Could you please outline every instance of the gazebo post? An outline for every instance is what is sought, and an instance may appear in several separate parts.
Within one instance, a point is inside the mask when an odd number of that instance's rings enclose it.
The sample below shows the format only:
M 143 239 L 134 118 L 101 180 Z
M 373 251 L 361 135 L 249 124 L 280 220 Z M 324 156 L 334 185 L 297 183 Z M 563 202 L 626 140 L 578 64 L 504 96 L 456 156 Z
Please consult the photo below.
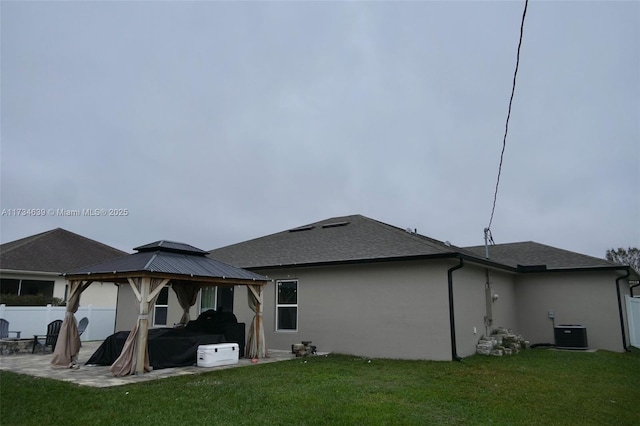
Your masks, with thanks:
M 140 310 L 138 324 L 137 346 L 138 350 L 136 356 L 136 369 L 135 374 L 138 375 L 144 374 L 145 358 L 147 345 L 148 331 L 149 296 L 150 290 L 150 278 L 147 277 L 142 278 L 140 293 L 141 291 Z
M 256 334 L 257 346 L 260 351 L 260 355 L 264 357 L 264 352 L 266 352 L 266 348 L 263 347 L 265 343 L 262 339 L 263 335 L 262 312 L 262 286 L 258 286 L 260 298 L 258 299 L 256 315 L 256 329 L 257 327 Z M 264 350 L 260 350 L 261 348 Z
M 262 311 L 263 297 L 263 290 L 264 284 L 256 284 L 247 284 L 249 299 L 249 305 L 255 314 L 251 324 L 251 333 L 248 339 L 248 353 L 247 355 L 253 358 L 262 358 L 267 356 L 266 343 L 265 344 L 263 325 Z

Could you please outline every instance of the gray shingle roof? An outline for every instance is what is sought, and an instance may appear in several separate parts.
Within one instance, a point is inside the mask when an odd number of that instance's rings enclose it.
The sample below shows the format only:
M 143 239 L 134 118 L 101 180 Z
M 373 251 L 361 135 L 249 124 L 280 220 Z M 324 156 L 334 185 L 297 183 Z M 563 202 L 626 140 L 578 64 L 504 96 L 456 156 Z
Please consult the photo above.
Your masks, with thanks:
M 487 263 L 484 246 L 460 248 L 359 215 L 353 215 L 328 219 L 259 238 L 212 250 L 211 255 L 215 258 L 236 266 L 246 268 L 263 268 L 283 266 L 324 264 L 359 261 L 369 261 L 418 257 L 443 257 L 461 255 L 467 260 Z M 489 247 L 490 253 L 489 263 L 495 266 L 515 269 L 519 266 L 534 266 L 545 265 L 547 269 L 590 268 L 609 268 L 621 266 L 605 260 L 533 242 L 502 244 Z
M 547 269 L 585 268 L 600 267 L 612 267 L 621 266 L 606 260 L 589 256 L 574 252 L 561 249 L 530 241 L 524 242 L 501 244 L 489 246 L 489 255 L 491 260 L 513 267 L 520 265 L 527 266 L 546 265 Z M 464 248 L 468 251 L 473 253 L 479 257 L 484 257 L 485 253 L 485 246 L 475 246 Z
M 38 271 L 60 273 L 83 266 L 93 264 L 124 255 L 125 252 L 66 230 L 59 228 L 58 228 L 0 245 L 0 268 L 11 270 Z
M 109 274 L 137 272 L 146 272 L 198 277 L 267 281 L 267 278 L 252 272 L 237 268 L 206 256 L 207 252 L 186 244 L 173 242 L 169 244 L 161 244 L 153 243 L 138 247 L 140 252 L 120 257 L 90 266 L 68 271 L 67 275 Z
M 423 236 L 359 215 L 337 217 L 313 223 L 259 238 L 216 249 L 210 251 L 211 256 L 233 265 L 246 268 L 269 267 L 287 265 L 299 265 L 414 257 L 419 256 L 440 256 L 454 254 L 462 249 L 447 245 L 442 242 Z

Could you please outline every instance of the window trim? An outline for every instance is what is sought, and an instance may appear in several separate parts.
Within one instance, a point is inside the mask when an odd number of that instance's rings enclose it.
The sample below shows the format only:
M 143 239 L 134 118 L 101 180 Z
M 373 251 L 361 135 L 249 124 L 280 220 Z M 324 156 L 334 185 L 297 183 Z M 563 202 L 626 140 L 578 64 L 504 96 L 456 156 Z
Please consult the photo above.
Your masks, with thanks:
M 284 279 L 276 280 L 275 285 L 275 325 L 274 323 L 275 332 L 282 333 L 294 333 L 298 332 L 299 328 L 299 280 L 295 278 Z M 289 303 L 283 304 L 279 303 L 278 299 L 278 294 L 279 284 L 285 282 L 295 282 L 296 286 L 296 304 Z M 279 323 L 279 307 L 288 307 L 296 309 L 295 322 L 295 329 L 280 329 L 278 325 Z

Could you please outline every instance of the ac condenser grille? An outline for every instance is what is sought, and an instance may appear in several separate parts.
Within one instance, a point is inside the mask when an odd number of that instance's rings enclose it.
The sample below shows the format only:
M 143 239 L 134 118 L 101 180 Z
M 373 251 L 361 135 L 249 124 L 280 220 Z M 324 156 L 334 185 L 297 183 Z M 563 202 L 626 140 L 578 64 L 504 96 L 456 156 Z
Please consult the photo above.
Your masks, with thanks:
M 557 325 L 554 329 L 555 344 L 557 348 L 570 349 L 587 349 L 588 345 L 586 328 L 581 325 Z

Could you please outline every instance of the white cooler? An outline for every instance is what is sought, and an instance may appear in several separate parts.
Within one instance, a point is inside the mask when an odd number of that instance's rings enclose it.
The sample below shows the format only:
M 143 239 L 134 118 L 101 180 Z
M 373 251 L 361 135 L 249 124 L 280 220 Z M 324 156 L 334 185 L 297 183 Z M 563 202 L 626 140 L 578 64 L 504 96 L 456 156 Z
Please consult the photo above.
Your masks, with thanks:
M 239 356 L 239 345 L 236 343 L 219 343 L 221 344 L 199 345 L 197 352 L 197 367 L 213 367 L 218 366 L 238 364 Z

